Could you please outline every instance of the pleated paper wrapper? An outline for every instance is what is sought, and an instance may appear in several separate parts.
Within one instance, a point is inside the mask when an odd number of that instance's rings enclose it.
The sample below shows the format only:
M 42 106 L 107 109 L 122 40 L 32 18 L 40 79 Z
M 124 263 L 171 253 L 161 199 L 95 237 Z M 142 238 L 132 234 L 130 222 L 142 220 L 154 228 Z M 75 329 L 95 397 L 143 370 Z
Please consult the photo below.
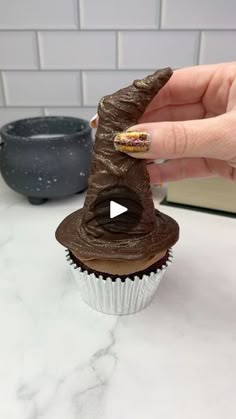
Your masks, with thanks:
M 149 305 L 167 268 L 171 264 L 173 257 L 173 253 L 171 249 L 168 252 L 168 259 L 162 267 L 154 272 L 152 272 L 148 275 L 144 275 L 140 278 L 136 276 L 131 280 L 128 276 L 125 280 L 118 277 L 114 280 L 109 277 L 105 279 L 100 275 L 99 276 L 89 273 L 85 269 L 84 271 L 71 259 L 68 249 L 66 252 L 66 257 L 72 272 L 78 284 L 82 298 L 89 306 L 96 310 L 107 314 L 120 315 L 125 315 L 137 312 L 142 310 Z

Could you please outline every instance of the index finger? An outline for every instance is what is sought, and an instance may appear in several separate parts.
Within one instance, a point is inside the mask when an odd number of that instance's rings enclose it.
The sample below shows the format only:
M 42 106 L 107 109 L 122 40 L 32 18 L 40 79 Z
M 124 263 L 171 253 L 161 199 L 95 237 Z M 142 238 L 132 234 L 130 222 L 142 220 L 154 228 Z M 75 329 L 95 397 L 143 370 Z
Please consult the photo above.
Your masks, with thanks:
M 178 105 L 191 104 L 199 102 L 203 96 L 211 80 L 213 75 L 219 66 L 223 64 L 215 64 L 213 65 L 208 65 L 196 66 L 180 69 L 174 71 L 172 76 L 167 83 L 154 98 L 147 108 L 144 114 L 158 110 L 167 106 L 172 105 Z

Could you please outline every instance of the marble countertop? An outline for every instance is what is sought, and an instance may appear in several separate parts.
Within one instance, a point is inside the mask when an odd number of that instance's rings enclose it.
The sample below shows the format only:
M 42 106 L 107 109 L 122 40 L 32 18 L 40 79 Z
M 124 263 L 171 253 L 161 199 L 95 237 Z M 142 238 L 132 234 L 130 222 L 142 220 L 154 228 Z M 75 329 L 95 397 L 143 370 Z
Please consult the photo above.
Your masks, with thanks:
M 24 198 L 10 190 L 0 180 L 0 329 L 1 333 L 0 352 L 0 419 L 213 419 L 236 419 L 235 387 L 236 379 L 236 219 L 227 218 L 162 206 L 162 210 L 176 219 L 181 226 L 181 239 L 175 247 L 174 260 L 159 287 L 153 302 L 146 310 L 134 315 L 121 317 L 109 316 L 95 312 L 82 302 L 76 285 L 65 263 L 64 250 L 54 239 L 55 228 L 65 215 L 83 205 L 84 196 L 77 195 L 71 198 L 38 206 L 31 206 Z

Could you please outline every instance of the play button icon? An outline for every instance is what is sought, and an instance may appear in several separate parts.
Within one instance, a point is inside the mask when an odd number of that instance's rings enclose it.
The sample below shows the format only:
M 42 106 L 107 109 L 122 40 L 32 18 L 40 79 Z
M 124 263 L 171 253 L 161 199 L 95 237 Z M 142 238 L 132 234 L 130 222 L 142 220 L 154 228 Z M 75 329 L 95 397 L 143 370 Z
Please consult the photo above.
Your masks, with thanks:
M 114 201 L 110 201 L 110 218 L 114 218 L 118 216 L 127 211 L 128 211 L 128 208 Z
M 117 185 L 112 187 L 104 189 L 97 198 L 94 205 L 95 222 L 103 229 L 112 233 L 124 233 L 134 228 L 139 222 L 142 216 L 143 207 L 137 194 L 131 189 L 125 186 Z M 117 238 L 118 234 L 116 234 Z

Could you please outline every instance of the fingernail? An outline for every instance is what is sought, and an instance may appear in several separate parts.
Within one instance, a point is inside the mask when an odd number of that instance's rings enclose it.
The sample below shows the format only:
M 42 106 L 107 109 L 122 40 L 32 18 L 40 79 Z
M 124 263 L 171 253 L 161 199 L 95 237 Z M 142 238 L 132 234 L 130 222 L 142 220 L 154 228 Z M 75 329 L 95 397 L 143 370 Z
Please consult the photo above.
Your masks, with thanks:
M 90 122 L 90 127 L 93 128 L 97 128 L 98 116 L 97 112 L 91 119 Z
M 125 132 L 117 133 L 115 137 L 114 138 L 114 146 L 117 151 L 119 151 L 127 153 L 136 153 L 145 152 L 149 151 L 151 142 L 151 138 L 149 133 L 142 131 L 127 131 Z

